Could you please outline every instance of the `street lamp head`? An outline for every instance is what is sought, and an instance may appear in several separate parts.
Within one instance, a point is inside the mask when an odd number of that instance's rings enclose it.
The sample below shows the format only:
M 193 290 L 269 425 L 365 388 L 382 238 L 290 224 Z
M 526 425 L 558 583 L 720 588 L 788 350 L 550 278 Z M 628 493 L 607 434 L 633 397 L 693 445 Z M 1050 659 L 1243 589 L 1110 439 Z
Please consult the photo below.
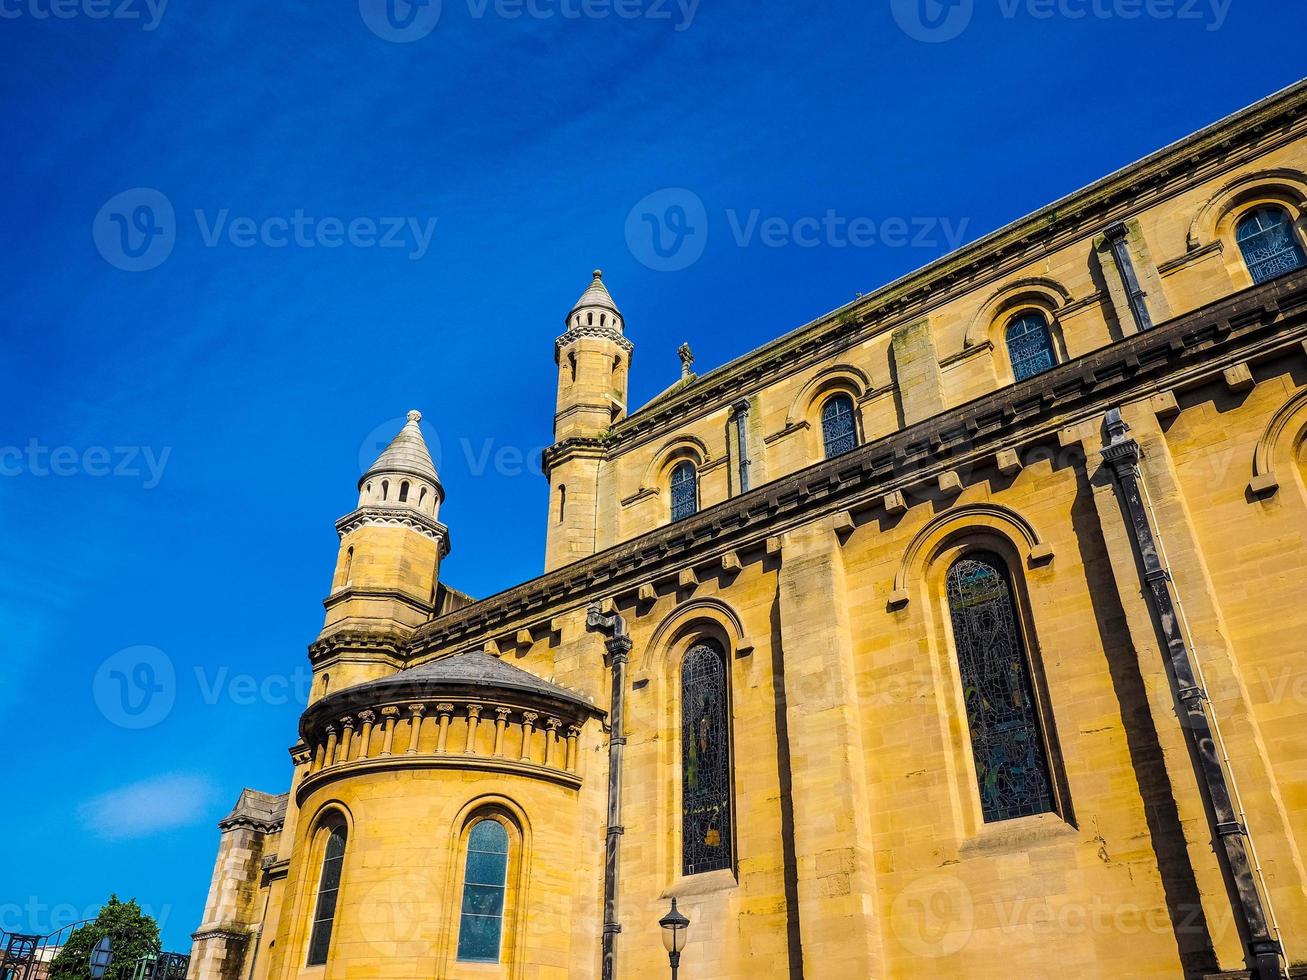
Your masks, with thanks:
M 683 950 L 686 943 L 690 920 L 678 911 L 676 898 L 673 898 L 670 911 L 659 923 L 662 930 L 662 937 L 665 948 L 671 954 L 678 954 Z

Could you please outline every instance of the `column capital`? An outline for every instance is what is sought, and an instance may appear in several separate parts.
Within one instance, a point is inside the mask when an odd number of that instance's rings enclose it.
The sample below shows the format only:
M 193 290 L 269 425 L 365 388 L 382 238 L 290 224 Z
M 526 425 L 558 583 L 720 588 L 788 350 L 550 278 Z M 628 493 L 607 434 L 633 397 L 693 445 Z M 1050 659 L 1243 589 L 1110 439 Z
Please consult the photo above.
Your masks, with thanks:
M 479 704 L 468 704 L 466 708 L 469 718 L 478 720 L 484 706 Z
M 511 709 L 506 707 L 495 707 L 495 713 L 499 721 L 506 721 L 508 717 L 511 713 Z
M 381 709 L 381 714 L 383 718 L 397 718 L 400 713 L 400 709 L 396 706 L 386 706 Z
M 411 703 L 406 706 L 414 718 L 419 718 L 426 712 L 426 705 L 423 703 Z
M 353 717 L 348 715 L 340 718 L 340 722 L 344 730 L 352 730 L 355 726 L 355 721 Z
M 552 732 L 557 730 L 562 724 L 561 719 L 554 717 L 548 717 L 546 724 L 546 728 Z
M 442 715 L 449 715 L 453 713 L 455 707 L 454 704 L 446 702 L 442 702 L 436 704 L 436 711 Z
M 365 710 L 358 713 L 358 720 L 365 725 L 371 725 L 375 723 L 376 717 L 376 713 L 371 710 Z
M 537 712 L 527 711 L 522 713 L 525 724 L 529 726 L 534 724 L 537 719 L 538 721 L 539 715 Z

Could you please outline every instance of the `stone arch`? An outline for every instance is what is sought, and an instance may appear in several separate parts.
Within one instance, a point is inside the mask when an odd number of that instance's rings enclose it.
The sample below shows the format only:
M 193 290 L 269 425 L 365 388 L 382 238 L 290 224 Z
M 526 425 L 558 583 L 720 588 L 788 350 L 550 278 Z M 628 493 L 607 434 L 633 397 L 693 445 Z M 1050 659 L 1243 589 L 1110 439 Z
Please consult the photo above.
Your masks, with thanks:
M 1027 277 L 1007 283 L 991 293 L 970 321 L 965 335 L 963 348 L 965 352 L 989 342 L 997 349 L 1002 347 L 1000 333 L 1012 317 L 1026 309 L 1036 309 L 1046 314 L 1060 358 L 1065 359 L 1066 354 L 1057 325 L 1060 312 L 1072 302 L 1071 293 L 1058 281 L 1045 277 Z
M 901 558 L 895 577 L 891 604 L 896 608 L 906 605 L 910 599 L 909 582 L 921 581 L 924 570 L 944 548 L 962 535 L 986 534 L 999 538 L 1030 567 L 1046 564 L 1053 558 L 1052 548 L 1043 541 L 1030 521 L 1014 510 L 995 503 L 978 503 L 944 512 L 926 523 L 912 539 Z
M 1278 168 L 1240 175 L 1228 181 L 1205 202 L 1194 215 L 1187 234 L 1187 247 L 1191 252 L 1224 238 L 1234 212 L 1246 210 L 1246 206 L 1264 200 L 1289 204 L 1296 222 L 1307 209 L 1307 174 L 1292 168 Z
M 752 650 L 753 646 L 746 636 L 741 618 L 731 605 L 717 597 L 704 597 L 690 600 L 678 605 L 656 626 L 645 648 L 640 666 L 641 673 L 666 670 L 667 665 L 675 661 L 679 649 L 691 635 L 710 635 L 722 642 L 729 657 Z
M 1297 451 L 1307 432 L 1307 389 L 1303 389 L 1291 397 L 1275 411 L 1254 448 L 1253 477 L 1248 489 L 1256 496 L 1271 496 L 1279 490 L 1282 467 L 1276 464 L 1286 464 L 1292 469 Z
M 804 384 L 791 404 L 785 423 L 786 430 L 797 427 L 805 429 L 809 458 L 815 461 L 825 457 L 824 435 L 821 416 L 823 408 L 830 398 L 840 394 L 846 395 L 852 400 L 856 443 L 861 444 L 865 439 L 865 429 L 863 414 L 863 403 L 874 387 L 865 371 L 846 363 L 839 363 L 826 368 L 818 373 Z
M 679 435 L 666 442 L 654 455 L 646 469 L 640 485 L 640 493 L 651 489 L 660 490 L 676 464 L 684 460 L 692 461 L 697 470 L 701 469 L 713 459 L 705 443 L 699 438 L 689 435 Z
M 735 752 L 733 705 L 740 680 L 736 656 L 753 648 L 745 636 L 741 617 L 731 605 L 713 596 L 685 601 L 670 612 L 655 628 L 641 658 L 637 676 L 652 680 L 653 710 L 669 734 L 657 746 L 660 767 L 667 777 L 658 783 L 652 817 L 659 843 L 656 860 L 673 883 L 691 880 L 683 875 L 684 843 L 682 740 L 682 669 L 687 654 L 705 639 L 719 646 L 725 670 L 726 696 L 726 724 L 732 758 Z M 702 872 L 708 876 L 734 876 L 734 869 Z M 734 822 L 737 803 L 732 790 L 728 811 Z M 737 861 L 736 841 L 731 843 L 731 853 Z M 704 879 L 721 883 L 721 877 Z
M 805 421 L 812 423 L 819 406 L 826 396 L 837 391 L 847 392 L 857 404 L 873 387 L 868 375 L 860 369 L 850 364 L 840 363 L 828 367 L 817 373 L 803 385 L 792 402 L 785 421 L 786 428 Z
M 296 887 L 293 926 L 291 933 L 290 956 L 302 967 L 308 952 L 312 923 L 317 901 L 328 824 L 338 819 L 345 825 L 345 869 L 349 869 L 349 856 L 357 851 L 358 843 L 357 829 L 352 811 L 342 800 L 332 797 L 319 804 L 302 824 L 302 830 L 297 849 L 297 857 L 304 870 Z M 342 890 L 349 886 L 349 875 L 342 875 Z M 336 913 L 338 924 L 342 906 L 338 906 Z
M 449 975 L 457 956 L 457 942 L 461 917 L 462 887 L 466 864 L 466 843 L 473 826 L 483 819 L 494 819 L 509 830 L 510 854 L 506 880 L 505 910 L 500 965 L 507 969 L 507 975 L 516 976 L 524 960 L 526 935 L 525 925 L 530 907 L 530 866 L 532 843 L 531 825 L 525 810 L 516 800 L 502 793 L 484 793 L 468 800 L 455 815 L 449 830 L 447 870 L 443 901 L 444 910 L 441 947 L 445 950 L 443 976 Z

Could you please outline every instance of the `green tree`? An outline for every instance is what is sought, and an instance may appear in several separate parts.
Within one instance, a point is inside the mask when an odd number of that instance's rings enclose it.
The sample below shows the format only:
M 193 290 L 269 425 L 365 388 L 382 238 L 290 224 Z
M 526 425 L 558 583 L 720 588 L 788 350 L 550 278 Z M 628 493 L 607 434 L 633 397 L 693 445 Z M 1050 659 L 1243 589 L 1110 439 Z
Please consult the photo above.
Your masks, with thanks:
M 121 902 L 112 894 L 108 903 L 101 907 L 95 920 L 74 930 L 52 962 L 49 974 L 50 980 L 90 980 L 90 953 L 103 936 L 109 936 L 114 950 L 109 977 L 127 976 L 140 956 L 156 954 L 159 949 L 159 929 L 155 920 L 142 912 L 136 901 Z

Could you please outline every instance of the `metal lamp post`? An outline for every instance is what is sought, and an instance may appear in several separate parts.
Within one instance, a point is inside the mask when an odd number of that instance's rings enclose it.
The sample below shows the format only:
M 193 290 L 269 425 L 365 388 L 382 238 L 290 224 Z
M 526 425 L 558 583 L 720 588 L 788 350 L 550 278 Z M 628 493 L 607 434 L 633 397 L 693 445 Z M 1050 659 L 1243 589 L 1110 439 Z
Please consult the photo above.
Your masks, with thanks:
M 658 922 L 662 930 L 663 944 L 668 952 L 672 978 L 677 979 L 681 953 L 686 943 L 690 920 L 678 911 L 676 899 L 673 898 L 670 912 Z

